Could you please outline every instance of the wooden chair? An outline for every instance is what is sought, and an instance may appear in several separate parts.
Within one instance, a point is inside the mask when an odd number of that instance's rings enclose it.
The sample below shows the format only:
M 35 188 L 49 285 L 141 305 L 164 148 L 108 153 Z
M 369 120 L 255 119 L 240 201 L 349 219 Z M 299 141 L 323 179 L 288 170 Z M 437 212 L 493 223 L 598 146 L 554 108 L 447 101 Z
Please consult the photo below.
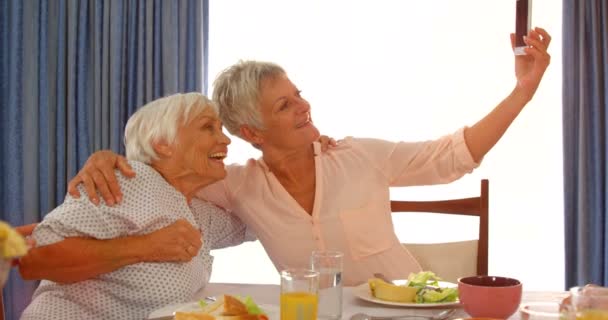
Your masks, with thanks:
M 391 201 L 392 212 L 423 212 L 456 215 L 479 216 L 479 234 L 477 240 L 446 243 L 418 244 L 403 244 L 421 264 L 423 269 L 433 271 L 445 280 L 455 282 L 458 277 L 473 275 L 488 275 L 488 269 L 489 213 L 488 209 L 489 197 L 489 183 L 488 179 L 483 179 L 479 196 L 470 198 L 435 201 Z

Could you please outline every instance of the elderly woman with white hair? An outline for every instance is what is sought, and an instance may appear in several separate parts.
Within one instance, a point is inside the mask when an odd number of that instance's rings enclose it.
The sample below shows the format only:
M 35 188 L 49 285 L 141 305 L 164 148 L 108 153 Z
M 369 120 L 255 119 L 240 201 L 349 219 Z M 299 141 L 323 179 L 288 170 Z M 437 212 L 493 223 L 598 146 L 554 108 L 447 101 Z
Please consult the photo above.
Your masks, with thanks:
M 547 51 L 551 38 L 545 30 L 537 28 L 528 33 L 526 55 L 515 57 L 516 83 L 510 94 L 485 117 L 473 125 L 433 141 L 415 142 L 397 142 L 349 137 L 329 152 L 321 152 L 318 141 L 319 132 L 312 122 L 311 107 L 281 67 L 272 63 L 249 61 L 239 63 L 223 71 L 215 81 L 214 100 L 219 106 L 220 117 L 229 131 L 262 151 L 262 158 L 249 160 L 245 165 L 228 165 L 226 179 L 197 191 L 197 197 L 213 202 L 235 214 L 255 232 L 277 269 L 308 266 L 310 253 L 314 250 L 338 250 L 344 253 L 343 285 L 355 285 L 365 282 L 377 271 L 392 279 L 406 278 L 410 272 L 420 271 L 420 265 L 399 242 L 392 225 L 389 195 L 389 187 L 450 183 L 476 168 L 486 154 L 498 141 L 535 93 L 551 60 Z M 91 191 L 97 187 L 105 198 L 113 199 L 119 187 L 106 179 L 92 179 L 91 176 L 107 177 L 116 163 L 121 163 L 120 157 L 109 152 L 102 152 L 93 155 L 71 185 L 84 182 Z M 129 173 L 127 166 L 120 165 L 122 173 Z M 77 191 L 71 188 L 70 192 L 75 195 Z
M 187 262 L 139 263 L 125 266 L 115 271 L 87 280 L 70 284 L 60 284 L 50 281 L 42 281 L 35 293 L 32 302 L 22 314 L 22 319 L 143 319 L 154 309 L 172 303 L 189 301 L 209 280 L 213 258 L 210 254 L 210 250 L 239 244 L 246 240 L 246 228 L 237 217 L 230 215 L 213 205 L 194 197 L 196 191 L 225 177 L 226 171 L 223 163 L 230 140 L 222 131 L 222 125 L 217 115 L 217 107 L 199 92 L 173 95 L 150 102 L 131 116 L 125 128 L 126 157 L 137 176 L 131 179 L 119 178 L 119 183 L 124 193 L 124 199 L 119 205 L 109 206 L 104 203 L 97 206 L 86 200 L 67 196 L 64 202 L 47 215 L 32 233 L 38 245 L 46 245 L 60 241 L 67 237 L 83 236 L 99 239 L 109 239 L 147 234 L 181 220 L 205 231 L 200 249 L 188 244 L 183 248 L 195 257 Z

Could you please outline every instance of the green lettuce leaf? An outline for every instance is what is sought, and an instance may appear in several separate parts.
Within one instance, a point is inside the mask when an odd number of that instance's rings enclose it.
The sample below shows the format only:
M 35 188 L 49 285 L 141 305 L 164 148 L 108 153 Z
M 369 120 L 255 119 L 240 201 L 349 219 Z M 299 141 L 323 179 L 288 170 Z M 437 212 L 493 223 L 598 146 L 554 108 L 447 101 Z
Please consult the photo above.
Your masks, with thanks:
M 439 287 L 439 282 L 441 278 L 431 271 L 423 271 L 416 273 L 411 273 L 408 277 L 408 286 L 417 288 L 416 303 L 430 303 L 453 302 L 458 299 L 458 288 L 443 288 Z
M 240 300 L 245 304 L 249 314 L 258 315 L 262 314 L 266 314 L 253 300 L 250 296 L 246 296 L 245 298 Z

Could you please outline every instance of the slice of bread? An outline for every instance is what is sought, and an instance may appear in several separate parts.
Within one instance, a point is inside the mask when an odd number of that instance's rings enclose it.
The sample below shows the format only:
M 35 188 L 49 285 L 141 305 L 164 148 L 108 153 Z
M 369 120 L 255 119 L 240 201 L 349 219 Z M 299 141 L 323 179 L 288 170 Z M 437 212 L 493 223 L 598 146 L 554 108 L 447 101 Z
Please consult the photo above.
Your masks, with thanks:
M 267 316 L 263 315 L 259 315 L 249 314 L 245 305 L 245 304 L 235 297 L 230 295 L 224 295 L 216 301 L 202 308 L 201 312 L 176 312 L 174 316 L 174 320 L 268 320 Z
M 224 315 L 239 315 L 248 314 L 247 308 L 244 303 L 243 303 L 238 299 L 232 296 L 228 295 L 224 295 L 223 314 Z

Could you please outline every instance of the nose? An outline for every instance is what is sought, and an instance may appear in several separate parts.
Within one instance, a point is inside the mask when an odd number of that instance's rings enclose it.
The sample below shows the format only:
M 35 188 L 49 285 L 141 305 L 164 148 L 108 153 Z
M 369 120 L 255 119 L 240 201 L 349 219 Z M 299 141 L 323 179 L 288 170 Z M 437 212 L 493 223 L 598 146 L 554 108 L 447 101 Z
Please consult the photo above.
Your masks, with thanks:
M 299 113 L 305 113 L 309 112 L 311 108 L 310 105 L 306 99 L 300 98 L 297 105 L 298 107 L 298 109 L 297 109 Z
M 231 139 L 225 134 L 223 130 L 220 133 L 220 142 L 225 144 L 228 145 L 231 143 Z

